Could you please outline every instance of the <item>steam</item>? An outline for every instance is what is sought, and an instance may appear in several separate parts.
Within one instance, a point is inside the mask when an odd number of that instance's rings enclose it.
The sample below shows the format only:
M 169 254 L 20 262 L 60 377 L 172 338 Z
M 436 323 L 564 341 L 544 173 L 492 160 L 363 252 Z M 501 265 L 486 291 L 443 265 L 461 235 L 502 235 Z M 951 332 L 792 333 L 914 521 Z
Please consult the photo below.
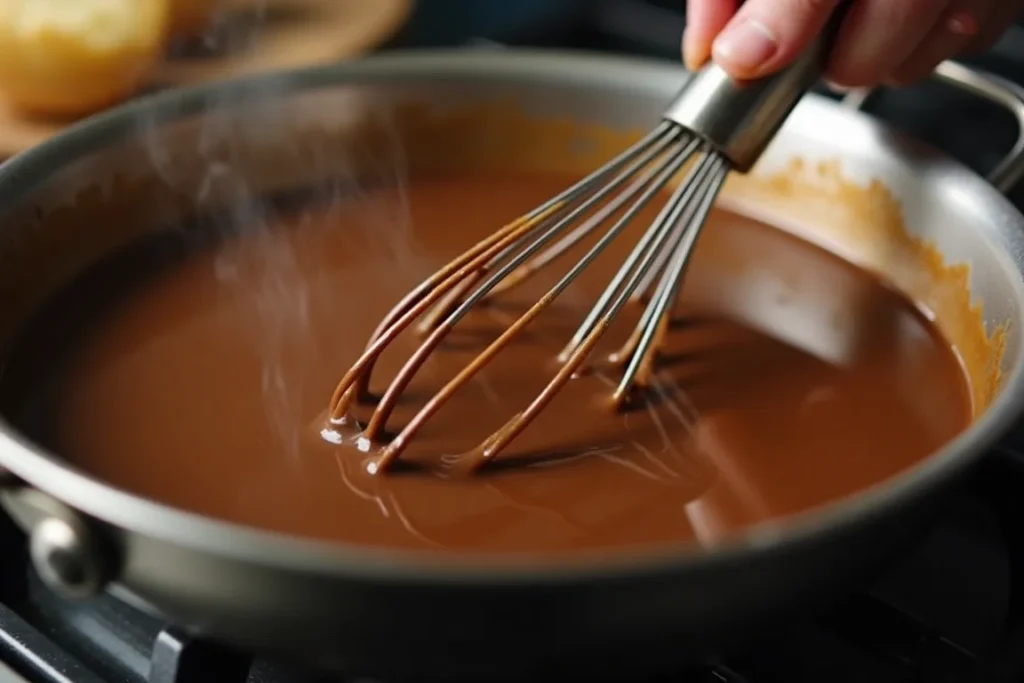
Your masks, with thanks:
M 219 239 L 245 235 L 239 244 L 218 254 L 214 267 L 223 295 L 241 303 L 246 348 L 239 351 L 256 354 L 262 365 L 260 384 L 265 416 L 283 451 L 297 463 L 309 421 L 323 406 L 303 405 L 303 388 L 313 373 L 325 372 L 320 361 L 329 350 L 316 348 L 310 315 L 317 284 L 310 273 L 304 272 L 301 256 L 289 241 L 275 236 L 279 211 L 264 195 L 254 174 L 266 171 L 251 166 L 252 149 L 265 145 L 288 150 L 303 167 L 321 171 L 326 187 L 318 187 L 317 213 L 366 196 L 364 163 L 357 172 L 353 160 L 330 158 L 330 151 L 296 146 L 281 107 L 287 96 L 280 81 L 272 79 L 247 91 L 243 105 L 227 89 L 206 106 L 199 125 L 197 148 L 179 153 L 175 146 L 181 142 L 174 123 L 168 125 L 153 116 L 140 122 L 146 157 L 152 168 L 171 189 L 190 197 L 195 207 L 217 206 L 213 213 L 200 213 Z M 409 243 L 405 160 L 395 128 L 390 125 L 391 145 L 371 167 L 369 183 L 397 189 L 398 202 L 381 208 L 374 235 L 388 234 L 397 268 L 416 256 Z M 232 26 L 224 25 L 203 41 L 206 48 L 258 50 L 262 20 Z M 181 162 L 183 154 L 201 159 L 199 178 L 186 169 L 196 165 Z M 348 113 L 354 117 L 388 115 L 358 107 Z M 255 17 L 266 17 L 268 0 L 258 1 Z M 325 112 L 333 121 L 347 114 L 343 110 Z M 353 248 L 366 236 L 353 235 Z M 310 217 L 301 215 L 299 230 Z

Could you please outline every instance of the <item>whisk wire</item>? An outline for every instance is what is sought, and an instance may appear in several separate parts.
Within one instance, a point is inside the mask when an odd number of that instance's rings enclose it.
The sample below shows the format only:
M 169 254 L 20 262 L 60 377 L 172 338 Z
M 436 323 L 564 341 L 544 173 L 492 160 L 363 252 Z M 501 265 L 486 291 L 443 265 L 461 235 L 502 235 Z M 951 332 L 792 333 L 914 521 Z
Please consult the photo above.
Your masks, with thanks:
M 331 422 L 343 422 L 353 400 L 366 396 L 376 360 L 386 347 L 415 320 L 424 317 L 418 332 L 429 333 L 447 317 L 454 325 L 502 279 L 498 275 L 513 271 L 517 266 L 508 264 L 470 295 L 465 297 L 488 271 L 514 253 L 524 238 L 549 226 L 527 249 L 534 248 L 528 253 L 522 252 L 511 262 L 518 265 L 525 261 L 579 216 L 624 183 L 681 136 L 681 130 L 663 121 L 641 140 L 591 174 L 533 210 L 504 227 L 436 272 L 404 298 L 385 318 L 371 336 L 366 350 L 337 386 L 329 405 Z M 606 178 L 628 166 L 627 170 L 621 173 L 598 193 L 591 190 Z M 374 419 L 370 435 L 375 436 L 382 422 Z M 586 199 L 566 216 L 564 212 L 582 198 Z M 444 338 L 442 333 L 430 344 L 431 349 Z M 388 414 L 393 406 L 389 400 L 384 414 Z M 408 382 L 413 373 L 400 373 Z M 555 225 L 549 223 L 557 218 Z
M 469 296 L 460 305 L 451 315 L 452 323 L 456 323 L 463 317 L 501 282 L 539 252 L 570 225 L 623 185 L 654 159 L 663 154 L 671 143 L 678 141 L 679 135 L 677 130 L 671 132 L 648 148 L 623 171 L 611 181 L 592 194 L 538 236 L 514 256 L 505 263 Z M 591 180 L 591 187 L 596 184 L 596 180 Z
M 620 209 L 642 189 L 648 186 L 651 180 L 663 168 L 660 166 L 646 171 L 625 191 L 618 195 L 585 222 L 565 235 L 559 240 L 512 273 L 490 292 L 492 296 L 507 292 L 525 281 L 531 276 L 554 261 L 590 234 L 601 224 Z M 679 152 L 687 157 L 701 144 L 696 138 L 684 137 L 680 141 L 687 145 Z M 659 187 L 667 183 L 668 179 L 659 182 Z
M 374 364 L 381 353 L 411 322 L 421 315 L 461 281 L 476 272 L 511 241 L 518 239 L 546 218 L 547 213 L 557 210 L 556 206 L 547 208 L 546 213 L 532 213 L 533 219 L 517 219 L 465 255 L 439 271 L 426 282 L 435 286 L 420 286 L 386 317 L 395 320 L 372 339 L 367 348 L 336 388 L 330 404 L 330 418 L 332 422 L 343 422 L 348 408 L 355 397 L 365 393 Z
M 683 233 L 689 230 L 695 210 L 691 201 L 700 191 L 710 175 L 713 183 L 723 182 L 727 168 L 715 169 L 717 155 L 708 154 L 695 166 L 665 208 L 665 213 L 670 214 L 663 222 L 660 216 L 648 233 L 661 237 L 669 229 L 675 231 L 668 248 L 662 248 L 656 243 L 648 245 L 639 268 L 642 272 L 639 284 L 627 293 L 628 301 L 640 302 L 652 283 L 663 275 L 669 259 L 676 253 L 676 247 L 682 239 Z M 648 303 L 634 330 L 620 349 L 610 355 L 609 360 L 615 364 L 633 355 L 636 351 L 644 329 L 649 325 L 654 315 L 655 308 Z M 668 281 L 662 277 L 653 297 L 658 297 L 662 288 L 668 285 Z M 696 229 L 700 230 L 702 225 L 698 224 Z
M 657 350 L 656 337 L 665 335 L 665 328 L 669 322 L 669 313 L 673 310 L 688 263 L 700 231 L 725 180 L 727 167 L 723 160 L 716 156 L 709 156 L 712 160 L 701 193 L 692 215 L 681 225 L 690 225 L 688 230 L 676 230 L 679 234 L 678 240 L 669 251 L 672 255 L 671 264 L 662 278 L 659 290 L 647 310 L 651 311 L 639 342 L 638 348 L 630 356 L 630 361 L 613 396 L 616 401 L 621 401 L 635 385 L 639 373 L 644 370 L 640 384 L 646 387 L 653 364 L 652 349 Z
M 696 239 L 697 229 L 685 230 L 682 221 L 693 215 L 703 216 L 721 185 L 729 165 L 695 139 L 672 134 L 656 141 L 619 175 L 533 239 L 458 306 L 429 336 L 401 369 L 376 408 L 362 439 L 375 438 L 396 406 L 399 396 L 440 341 L 474 305 L 480 302 L 492 288 L 539 253 L 565 227 L 636 175 L 637 170 L 649 165 L 659 154 L 662 159 L 609 203 L 620 208 L 633 199 L 632 204 L 538 302 L 514 321 L 503 333 L 427 402 L 383 450 L 371 467 L 376 472 L 391 466 L 419 430 L 462 386 L 485 367 L 521 330 L 551 305 L 683 167 L 694 151 L 701 147 L 704 155 L 676 190 L 623 267 L 605 290 L 606 296 L 592 310 L 578 332 L 581 341 L 560 357 L 563 366 L 530 404 L 474 449 L 464 465 L 472 470 L 488 462 L 527 426 L 576 372 L 654 263 L 661 250 L 683 248 L 662 278 L 658 295 L 647 308 L 639 342 L 642 354 L 634 356 L 615 396 L 617 401 L 628 390 L 654 345 L 653 341 L 683 276 L 684 265 Z M 615 210 L 597 212 L 590 231 L 614 215 Z M 578 229 L 562 239 L 581 239 Z
M 625 304 L 645 270 L 641 264 L 606 312 L 600 316 L 588 334 L 566 359 L 559 371 L 524 411 L 518 413 L 471 452 L 463 467 L 473 471 L 489 462 L 528 426 L 578 370 L 611 324 L 612 320 Z M 678 290 L 688 258 L 699 232 L 700 224 L 676 231 L 672 230 L 685 211 L 696 190 L 684 183 L 673 196 L 678 203 L 664 214 L 660 226 L 656 220 L 647 233 L 660 232 L 651 253 L 655 252 L 674 231 L 681 245 L 675 256 L 664 295 L 658 303 L 659 315 L 644 328 L 641 353 L 633 357 L 629 368 L 614 396 L 616 403 L 629 389 L 660 326 L 667 322 L 666 312 L 673 292 Z M 698 177 L 698 185 L 711 176 L 712 182 L 706 186 L 694 213 L 704 218 L 724 180 L 729 165 L 716 154 L 707 149 L 705 158 L 699 166 L 703 171 Z
M 626 165 L 638 153 L 664 136 L 666 132 L 672 132 L 673 127 L 667 122 L 662 122 L 639 141 L 592 173 L 552 198 L 502 228 L 437 271 L 421 283 L 390 311 L 371 336 L 368 346 L 393 325 L 398 318 L 428 292 L 478 254 L 516 229 L 526 224 L 548 218 L 596 182 Z M 500 261 L 505 252 L 500 252 L 493 258 Z
M 639 212 L 683 166 L 688 158 L 693 145 L 682 145 L 664 157 L 653 169 L 644 174 L 649 177 L 646 189 L 634 203 L 605 233 L 571 269 L 533 306 L 521 316 L 494 341 L 468 366 L 447 384 L 419 411 L 399 434 L 382 452 L 377 462 L 377 467 L 386 467 L 401 453 L 407 442 L 427 419 L 440 409 L 457 390 L 496 356 L 518 332 L 547 308 L 605 249 L 622 231 Z M 467 299 L 414 353 L 392 382 L 364 432 L 364 438 L 373 438 L 394 409 L 398 398 L 422 363 L 443 337 L 482 296 L 474 295 Z M 642 191 L 645 186 L 637 184 L 623 193 L 624 202 Z M 511 271 L 526 259 L 514 259 L 504 267 Z M 665 146 L 659 144 L 652 150 L 661 154 Z M 529 246 L 522 252 L 529 258 Z M 503 277 L 500 270 L 493 279 Z M 486 289 L 486 283 L 478 291 Z
M 568 358 L 597 325 L 599 320 L 612 310 L 611 316 L 620 310 L 625 301 L 621 296 L 616 301 L 616 294 L 623 291 L 628 292 L 627 296 L 634 291 L 639 280 L 636 273 L 641 276 L 649 270 L 652 262 L 652 255 L 657 255 L 664 242 L 664 236 L 667 231 L 678 224 L 687 204 L 696 192 L 696 183 L 700 181 L 706 168 L 706 157 L 691 168 L 686 177 L 676 188 L 668 201 L 634 247 L 621 268 L 611 280 L 559 356 L 563 360 Z M 696 142 L 689 149 L 692 153 L 701 143 Z
M 637 380 L 645 383 L 664 332 L 696 237 L 728 170 L 728 164 L 705 143 L 673 126 L 660 126 L 622 155 L 541 206 L 515 220 L 438 271 L 401 301 L 374 333 L 364 353 L 338 385 L 331 403 L 331 421 L 343 423 L 353 400 L 366 393 L 376 358 L 420 316 L 431 322 L 425 338 L 388 385 L 358 440 L 366 450 L 381 434 L 405 389 L 438 346 L 468 313 L 498 287 L 518 284 L 546 266 L 629 205 L 584 255 L 535 304 L 522 314 L 421 408 L 369 465 L 371 472 L 385 471 L 399 458 L 409 442 L 461 387 L 493 360 L 522 329 L 549 307 L 605 250 L 684 166 L 696 151 L 702 154 L 642 236 L 558 358 L 562 366 L 529 405 L 479 444 L 461 466 L 472 470 L 484 465 L 521 433 L 575 374 L 639 286 L 647 287 L 658 278 L 657 288 L 627 343 L 615 356 L 630 359 L 612 400 L 621 402 Z M 592 216 L 575 228 L 570 227 L 596 208 Z

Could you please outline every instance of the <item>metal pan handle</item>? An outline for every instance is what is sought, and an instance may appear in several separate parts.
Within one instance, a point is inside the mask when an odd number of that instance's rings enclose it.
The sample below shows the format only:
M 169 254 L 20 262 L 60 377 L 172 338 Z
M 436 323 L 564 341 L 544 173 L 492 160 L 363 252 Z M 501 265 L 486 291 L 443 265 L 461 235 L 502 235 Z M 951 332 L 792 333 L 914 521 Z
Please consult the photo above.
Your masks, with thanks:
M 1015 117 L 1018 125 L 1018 137 L 1012 148 L 1001 161 L 988 175 L 988 181 L 1004 194 L 1014 189 L 1024 175 L 1024 87 L 997 75 L 976 70 L 952 61 L 945 61 L 938 66 L 933 74 L 935 79 L 1004 107 Z M 843 98 L 842 106 L 859 111 L 875 91 L 871 89 L 854 90 Z

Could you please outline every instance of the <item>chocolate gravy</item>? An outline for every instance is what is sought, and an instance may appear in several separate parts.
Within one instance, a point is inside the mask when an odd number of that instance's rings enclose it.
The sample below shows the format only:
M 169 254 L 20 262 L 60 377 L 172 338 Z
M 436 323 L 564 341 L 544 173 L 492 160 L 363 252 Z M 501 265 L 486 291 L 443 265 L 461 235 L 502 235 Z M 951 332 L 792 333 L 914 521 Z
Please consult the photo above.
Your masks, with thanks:
M 624 340 L 640 311 L 628 308 L 608 334 L 587 372 L 572 381 L 533 425 L 502 454 L 499 464 L 473 477 L 449 477 L 447 466 L 528 403 L 557 369 L 556 356 L 658 207 L 652 207 L 542 316 L 424 427 L 402 458 L 407 465 L 382 477 L 366 474 L 367 453 L 355 443 L 331 444 L 319 436 L 332 390 L 386 312 L 425 276 L 490 232 L 572 183 L 568 176 L 477 174 L 422 177 L 401 193 L 384 190 L 278 210 L 236 238 L 189 246 L 185 230 L 162 236 L 108 263 L 72 287 L 27 336 L 12 365 L 26 381 L 5 391 L 21 408 L 21 426 L 79 468 L 118 487 L 190 511 L 269 530 L 364 545 L 434 550 L 545 553 L 681 542 L 711 543 L 750 525 L 813 508 L 880 482 L 925 458 L 965 427 L 972 416 L 969 388 L 955 353 L 916 306 L 875 279 L 830 254 L 779 231 L 721 210 L 713 215 L 700 240 L 648 400 L 620 414 L 607 402 L 618 370 L 601 360 Z M 413 380 L 387 426 L 392 433 L 568 268 L 568 260 L 492 306 L 470 314 Z M 370 389 L 379 396 L 419 340 L 404 334 L 379 361 Z M 373 407 L 364 404 L 353 411 L 364 421 Z

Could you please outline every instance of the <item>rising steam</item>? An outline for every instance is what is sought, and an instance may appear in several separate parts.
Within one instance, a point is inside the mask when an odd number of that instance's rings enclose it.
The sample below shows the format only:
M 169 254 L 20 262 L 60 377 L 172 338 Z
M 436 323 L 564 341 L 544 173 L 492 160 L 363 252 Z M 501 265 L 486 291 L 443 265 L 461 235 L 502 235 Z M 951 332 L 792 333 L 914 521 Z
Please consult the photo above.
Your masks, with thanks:
M 148 160 L 163 182 L 174 190 L 192 193 L 196 207 L 207 207 L 215 197 L 219 210 L 203 219 L 220 237 L 231 238 L 245 231 L 244 248 L 225 249 L 215 261 L 216 275 L 222 286 L 222 295 L 240 302 L 247 331 L 243 337 L 262 361 L 261 384 L 265 414 L 284 452 L 298 463 L 301 442 L 311 418 L 324 407 L 303 405 L 303 387 L 310 377 L 324 369 L 318 360 L 331 350 L 315 348 L 311 327 L 311 302 L 316 284 L 287 240 L 275 239 L 274 226 L 280 224 L 280 210 L 256 189 L 255 170 L 246 161 L 254 145 L 271 145 L 303 157 L 297 161 L 323 171 L 324 187 L 318 187 L 318 214 L 351 201 L 365 201 L 367 184 L 397 189 L 398 201 L 381 207 L 375 235 L 353 234 L 353 242 L 386 235 L 397 268 L 415 256 L 408 239 L 408 211 L 405 201 L 406 170 L 402 146 L 393 127 L 390 145 L 368 169 L 361 163 L 358 174 L 351 159 L 326 158 L 330 152 L 291 144 L 292 131 L 281 104 L 288 97 L 280 80 L 271 79 L 247 90 L 243 106 L 229 89 L 208 103 L 200 121 L 196 149 L 180 151 L 166 124 L 153 117 L 141 122 L 141 133 Z M 225 50 L 237 49 L 258 50 L 269 0 L 258 1 L 254 19 L 239 25 L 221 25 L 203 40 L 206 49 Z M 186 177 L 180 155 L 197 155 L 201 161 L 201 178 Z M 361 110 L 331 111 L 328 116 L 388 117 L 388 111 Z

